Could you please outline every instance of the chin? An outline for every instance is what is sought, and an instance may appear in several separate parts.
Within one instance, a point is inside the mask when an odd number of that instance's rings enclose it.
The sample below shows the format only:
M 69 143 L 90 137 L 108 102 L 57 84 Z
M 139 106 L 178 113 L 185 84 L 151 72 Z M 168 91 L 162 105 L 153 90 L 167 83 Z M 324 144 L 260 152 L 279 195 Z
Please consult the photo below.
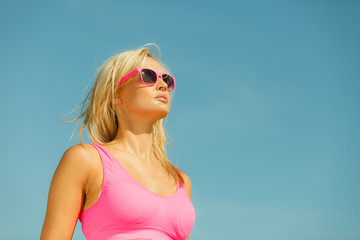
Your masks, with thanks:
M 144 116 L 146 118 L 152 119 L 156 121 L 165 118 L 169 114 L 170 110 L 169 106 L 164 104 L 162 105 L 155 105 L 150 106 L 148 105 L 138 106 L 137 108 L 133 108 L 132 110 L 137 112 Z
M 169 110 L 165 110 L 167 111 L 164 110 L 162 111 L 158 111 L 157 116 L 158 114 L 158 119 L 162 119 L 166 117 L 167 117 L 168 113 L 169 115 Z

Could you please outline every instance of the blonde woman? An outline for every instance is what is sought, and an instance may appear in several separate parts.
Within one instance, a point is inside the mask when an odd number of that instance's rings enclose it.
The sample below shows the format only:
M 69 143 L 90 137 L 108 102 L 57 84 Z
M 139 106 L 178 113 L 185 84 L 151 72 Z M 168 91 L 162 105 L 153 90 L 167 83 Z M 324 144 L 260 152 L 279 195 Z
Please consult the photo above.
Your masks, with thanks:
M 50 188 L 46 215 L 41 235 L 41 240 L 62 239 L 71 239 L 78 219 L 81 221 L 83 232 L 87 240 L 105 240 L 152 239 L 156 240 L 187 239 L 194 224 L 195 214 L 191 200 L 191 182 L 187 175 L 170 163 L 165 154 L 166 138 L 162 120 L 169 114 L 172 93 L 175 89 L 175 78 L 168 74 L 165 65 L 159 61 L 146 46 L 116 55 L 107 60 L 99 70 L 96 81 L 84 102 L 81 114 L 76 120 L 84 119 L 79 134 L 79 141 L 86 126 L 91 143 L 83 143 L 70 147 L 63 155 L 53 177 Z

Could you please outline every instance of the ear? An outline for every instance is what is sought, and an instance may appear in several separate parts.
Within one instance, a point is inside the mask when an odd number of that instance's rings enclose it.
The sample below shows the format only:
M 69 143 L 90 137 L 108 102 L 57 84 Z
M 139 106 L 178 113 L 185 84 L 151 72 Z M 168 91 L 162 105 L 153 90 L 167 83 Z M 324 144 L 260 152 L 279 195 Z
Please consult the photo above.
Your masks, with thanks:
M 116 95 L 115 99 L 112 99 L 110 100 L 112 104 L 117 105 L 122 104 L 122 101 L 119 95 Z

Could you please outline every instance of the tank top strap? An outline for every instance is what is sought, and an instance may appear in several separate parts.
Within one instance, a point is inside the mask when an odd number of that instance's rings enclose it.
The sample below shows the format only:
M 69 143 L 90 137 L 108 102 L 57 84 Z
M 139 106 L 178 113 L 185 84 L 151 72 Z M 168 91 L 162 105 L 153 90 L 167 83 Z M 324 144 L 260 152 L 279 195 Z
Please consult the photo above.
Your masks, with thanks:
M 96 148 L 100 156 L 104 170 L 104 174 L 107 170 L 107 169 L 112 168 L 114 167 L 114 163 L 115 165 L 117 164 L 113 162 L 115 161 L 114 160 L 107 150 L 102 146 L 100 144 L 94 143 L 89 143 L 92 145 Z

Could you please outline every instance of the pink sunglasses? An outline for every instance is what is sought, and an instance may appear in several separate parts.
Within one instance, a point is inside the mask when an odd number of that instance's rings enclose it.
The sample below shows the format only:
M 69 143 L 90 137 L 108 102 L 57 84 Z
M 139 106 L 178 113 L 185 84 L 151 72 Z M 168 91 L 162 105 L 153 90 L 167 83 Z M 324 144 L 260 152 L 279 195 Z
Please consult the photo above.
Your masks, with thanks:
M 140 73 L 140 78 L 143 84 L 152 86 L 153 84 L 154 86 L 160 77 L 167 85 L 167 90 L 172 91 L 176 90 L 175 89 L 175 78 L 172 76 L 168 74 L 164 73 L 158 73 L 151 69 L 145 68 L 136 68 L 136 69 L 132 71 L 126 75 L 120 80 L 119 85 L 120 85 L 130 78 L 132 76 L 137 73 Z

